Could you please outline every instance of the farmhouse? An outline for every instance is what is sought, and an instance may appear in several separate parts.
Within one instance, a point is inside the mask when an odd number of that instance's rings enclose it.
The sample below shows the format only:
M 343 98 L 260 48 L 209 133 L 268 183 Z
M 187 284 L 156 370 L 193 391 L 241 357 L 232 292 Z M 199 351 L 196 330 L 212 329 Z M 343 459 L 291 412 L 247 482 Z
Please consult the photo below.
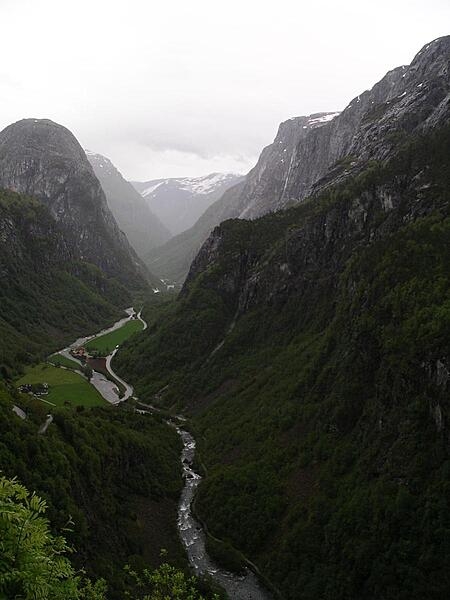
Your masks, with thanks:
M 71 355 L 79 360 L 84 361 L 88 358 L 89 355 L 84 347 L 78 347 L 80 348 L 72 349 L 70 351 Z

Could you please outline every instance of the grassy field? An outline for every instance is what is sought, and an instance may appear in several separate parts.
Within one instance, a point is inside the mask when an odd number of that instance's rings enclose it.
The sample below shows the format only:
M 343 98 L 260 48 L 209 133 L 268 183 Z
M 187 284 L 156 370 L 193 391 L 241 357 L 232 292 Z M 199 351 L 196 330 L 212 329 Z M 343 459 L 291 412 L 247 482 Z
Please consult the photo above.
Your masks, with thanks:
M 120 328 L 110 333 L 106 334 L 87 343 L 85 347 L 89 350 L 97 350 L 103 357 L 113 351 L 116 346 L 121 344 L 135 333 L 142 330 L 144 324 L 139 320 L 131 320 L 127 322 Z
M 58 406 L 64 406 L 66 402 L 74 406 L 84 406 L 88 407 L 105 405 L 106 402 L 95 388 L 91 385 L 80 375 L 68 370 L 52 366 L 46 363 L 42 363 L 34 367 L 30 367 L 26 372 L 24 376 L 16 382 L 17 386 L 28 383 L 33 384 L 44 383 L 48 383 L 49 387 L 49 394 L 42 398 Z
M 81 369 L 81 365 L 80 365 L 76 362 L 66 357 L 59 354 L 55 354 L 53 355 L 52 355 L 48 358 L 48 362 L 52 363 L 54 365 L 58 365 L 67 367 L 67 368 L 79 370 Z

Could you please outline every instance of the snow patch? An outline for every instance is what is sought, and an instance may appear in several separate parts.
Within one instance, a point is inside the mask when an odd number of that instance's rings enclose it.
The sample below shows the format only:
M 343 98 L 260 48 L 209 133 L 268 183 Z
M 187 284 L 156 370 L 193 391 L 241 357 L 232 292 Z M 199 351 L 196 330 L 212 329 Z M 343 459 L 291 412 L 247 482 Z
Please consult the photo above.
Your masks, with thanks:
M 233 174 L 214 173 L 209 175 L 197 178 L 186 178 L 180 179 L 180 188 L 196 194 L 208 194 L 214 191 L 218 187 L 228 180 L 231 177 L 235 177 L 235 175 Z
M 141 194 L 144 198 L 151 194 L 153 192 L 159 187 L 167 183 L 167 179 L 163 181 L 159 182 L 150 186 L 142 191 Z
M 239 174 L 231 173 L 213 173 L 205 176 L 193 178 L 175 178 L 167 179 L 155 182 L 150 185 L 141 192 L 141 194 L 144 198 L 152 194 L 161 186 L 166 185 L 171 185 L 178 189 L 190 192 L 193 194 L 208 194 L 214 191 L 225 183 L 230 179 L 241 176 Z
M 314 125 L 316 124 L 328 122 L 332 120 L 341 113 L 337 112 L 334 112 L 336 113 L 332 113 L 326 114 L 320 117 L 313 118 L 308 120 L 308 125 Z

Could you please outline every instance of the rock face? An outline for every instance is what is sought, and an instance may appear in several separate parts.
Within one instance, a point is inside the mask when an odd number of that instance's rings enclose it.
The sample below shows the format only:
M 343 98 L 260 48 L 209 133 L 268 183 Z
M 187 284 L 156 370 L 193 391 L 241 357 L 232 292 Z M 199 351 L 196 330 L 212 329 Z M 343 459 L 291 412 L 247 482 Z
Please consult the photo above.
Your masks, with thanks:
M 350 102 L 342 113 L 321 113 L 291 119 L 281 124 L 274 142 L 263 150 L 256 166 L 250 171 L 242 185 L 214 203 L 191 229 L 174 238 L 148 257 L 147 264 L 158 268 L 160 276 L 186 277 L 186 249 L 191 256 L 215 226 L 229 218 L 252 219 L 296 204 L 327 186 L 359 172 L 370 161 L 383 161 L 391 155 L 407 135 L 426 131 L 450 119 L 449 96 L 450 87 L 449 80 L 450 35 L 429 43 L 420 51 L 409 66 L 401 66 L 389 72 L 369 91 L 364 92 Z
M 34 197 L 43 203 L 64 232 L 68 241 L 76 251 L 78 260 L 94 263 L 108 276 L 116 277 L 130 287 L 143 287 L 148 274 L 118 226 L 106 202 L 105 195 L 81 146 L 69 130 L 49 120 L 25 119 L 6 127 L 0 134 L 0 187 Z
M 256 166 L 249 174 L 238 205 L 241 213 L 232 215 L 241 218 L 254 218 L 299 202 L 325 185 L 324 176 L 336 183 L 337 178 L 356 172 L 369 160 L 384 160 L 390 156 L 403 136 L 428 129 L 448 120 L 450 114 L 449 101 L 450 84 L 449 80 L 450 36 L 438 39 L 427 45 L 420 51 L 409 66 L 401 66 L 389 72 L 370 91 L 366 91 L 354 98 L 342 113 L 295 118 L 282 123 L 273 144 L 264 149 Z M 346 164 L 337 164 L 345 158 Z
M 4 367 L 7 375 L 44 352 L 50 352 L 87 332 L 98 330 L 122 314 L 120 308 L 132 302 L 131 294 L 114 278 L 108 277 L 92 264 L 79 260 L 79 251 L 72 239 L 50 213 L 47 207 L 39 200 L 0 189 L 0 378 Z
M 226 211 L 240 218 L 254 218 L 298 203 L 306 197 L 322 192 L 332 185 L 336 186 L 376 161 L 380 163 L 393 156 L 402 141 L 416 133 L 423 133 L 450 122 L 450 35 L 427 44 L 417 55 L 410 66 L 402 66 L 391 71 L 369 91 L 365 92 L 353 100 L 342 113 L 325 113 L 292 119 L 281 124 L 275 142 L 263 150 L 257 165 L 249 174 L 239 193 L 228 203 Z M 361 197 L 345 217 L 349 222 L 349 230 L 338 234 L 343 240 L 352 240 L 354 228 L 356 232 L 370 224 L 370 218 L 381 211 L 396 213 L 396 193 L 388 186 L 383 186 L 378 192 L 378 198 Z M 206 242 L 192 264 L 186 286 L 220 256 L 221 229 L 217 228 Z M 342 230 L 343 215 L 331 212 L 326 221 L 317 226 L 322 239 L 317 241 L 318 257 L 304 257 L 302 271 L 307 264 L 316 264 L 324 255 L 322 250 L 333 235 L 333 229 L 338 225 Z M 418 174 L 410 193 L 420 200 L 422 187 L 429 184 L 422 182 L 424 175 Z M 278 279 L 281 286 L 285 277 L 292 279 L 292 267 L 287 260 L 284 270 L 280 268 Z M 402 215 L 402 220 L 414 220 L 416 214 Z M 256 296 L 254 291 L 248 293 L 244 305 Z M 412 205 L 407 209 L 414 212 L 419 205 Z M 321 272 L 328 269 L 327 263 L 323 263 Z M 241 281 L 236 284 L 242 293 Z M 274 294 L 274 284 L 269 287 Z M 337 258 L 329 256 L 331 262 Z
M 74 259 L 73 249 L 62 234 L 60 229 L 45 207 L 41 206 L 39 202 L 13 194 L 1 191 L 2 201 L 0 205 L 0 278 L 13 276 L 14 272 L 12 268 L 14 264 L 22 266 L 23 261 L 28 260 L 33 270 L 50 269 L 57 265 L 61 265 Z M 35 252 L 41 240 L 42 252 Z M 29 253 L 29 248 L 34 246 L 35 251 Z
M 358 247 L 366 248 L 397 233 L 402 226 L 439 211 L 443 214 L 448 213 L 448 196 L 433 193 L 434 175 L 416 167 L 407 176 L 399 173 L 393 180 L 369 186 L 350 201 L 335 202 L 329 209 L 315 209 L 314 199 L 304 205 L 305 216 L 301 220 L 303 225 L 297 226 L 295 218 L 291 220 L 289 212 L 280 212 L 277 220 L 275 215 L 263 217 L 254 223 L 232 219 L 215 228 L 204 244 L 193 262 L 181 293 L 182 298 L 189 295 L 192 285 L 204 274 L 216 271 L 221 273 L 220 277 L 214 277 L 214 289 L 219 291 L 235 320 L 260 306 L 282 306 L 289 297 L 308 298 L 301 318 L 307 318 L 317 309 L 313 299 L 336 294 L 339 279 L 351 255 L 356 253 Z M 266 219 L 273 231 L 270 236 L 265 229 Z M 259 243 L 258 238 L 265 239 L 265 243 Z M 273 250 L 268 252 L 271 243 Z
M 165 243 L 171 236 L 170 231 L 150 209 L 147 203 L 129 182 L 125 180 L 121 174 L 109 159 L 97 153 L 86 151 L 87 157 L 106 195 L 107 203 L 113 214 L 119 226 L 123 230 L 132 246 L 141 258 L 145 257 L 149 250 Z
M 280 125 L 274 142 L 263 150 L 256 166 L 248 175 L 239 200 L 233 210 L 239 214 L 232 215 L 241 218 L 253 218 L 287 205 L 289 201 L 289 182 L 296 177 L 296 171 L 298 167 L 298 148 L 309 145 L 308 140 L 311 133 L 336 119 L 340 113 L 319 113 L 290 119 Z
M 190 178 L 177 178 L 161 179 L 144 182 L 132 182 L 137 191 L 146 199 L 151 210 L 155 213 L 174 235 L 178 234 L 190 228 L 204 212 L 230 188 L 243 180 L 243 176 L 231 173 L 213 173 L 202 177 Z

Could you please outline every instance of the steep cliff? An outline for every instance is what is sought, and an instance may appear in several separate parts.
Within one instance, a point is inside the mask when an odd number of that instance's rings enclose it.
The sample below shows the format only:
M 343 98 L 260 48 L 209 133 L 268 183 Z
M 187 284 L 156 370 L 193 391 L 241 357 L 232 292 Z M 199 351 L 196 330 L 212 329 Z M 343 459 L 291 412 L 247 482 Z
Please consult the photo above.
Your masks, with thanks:
M 165 243 L 172 236 L 168 229 L 150 209 L 147 203 L 128 181 L 123 178 L 121 174 L 108 158 L 96 153 L 86 151 L 87 157 L 99 181 L 106 196 L 107 203 L 119 226 L 126 235 L 130 243 L 139 256 L 143 259 L 150 250 Z
M 227 194 L 210 207 L 205 215 L 190 229 L 150 254 L 146 262 L 150 268 L 154 265 L 161 277 L 166 276 L 179 280 L 186 276 L 186 250 L 191 257 L 215 225 L 228 218 L 252 219 L 299 203 L 309 196 L 364 169 L 369 160 L 384 160 L 393 154 L 400 143 L 415 132 L 422 132 L 449 121 L 449 73 L 450 35 L 429 43 L 418 53 L 409 66 L 401 66 L 389 72 L 370 90 L 364 92 L 350 102 L 342 113 L 320 113 L 291 119 L 281 124 L 274 142 L 263 150 L 257 164 L 249 173 L 237 193 Z
M 3 369 L 0 375 L 7 376 L 25 363 L 42 356 L 83 334 L 89 333 L 109 323 L 121 315 L 121 308 L 131 302 L 129 291 L 114 279 L 108 278 L 97 266 L 78 260 L 78 250 L 67 237 L 65 231 L 40 201 L 12 192 L 0 190 L 0 365 Z
M 409 66 L 401 66 L 389 72 L 370 90 L 364 92 L 352 100 L 342 113 L 334 115 L 312 115 L 308 118 L 297 118 L 283 123 L 273 144 L 264 150 L 255 168 L 249 173 L 240 201 L 240 218 L 254 218 L 299 202 L 312 193 L 323 188 L 327 180 L 334 182 L 364 168 L 368 160 L 384 160 L 393 154 L 400 140 L 415 132 L 421 132 L 447 121 L 449 117 L 449 83 L 450 35 L 429 43 L 418 53 Z
M 148 274 L 118 226 L 107 205 L 104 193 L 78 141 L 67 129 L 49 120 L 25 119 L 6 127 L 0 134 L 0 187 L 36 198 L 44 204 L 63 230 L 68 241 L 76 251 L 78 259 L 97 265 L 107 275 L 117 278 L 131 288 L 145 287 Z

